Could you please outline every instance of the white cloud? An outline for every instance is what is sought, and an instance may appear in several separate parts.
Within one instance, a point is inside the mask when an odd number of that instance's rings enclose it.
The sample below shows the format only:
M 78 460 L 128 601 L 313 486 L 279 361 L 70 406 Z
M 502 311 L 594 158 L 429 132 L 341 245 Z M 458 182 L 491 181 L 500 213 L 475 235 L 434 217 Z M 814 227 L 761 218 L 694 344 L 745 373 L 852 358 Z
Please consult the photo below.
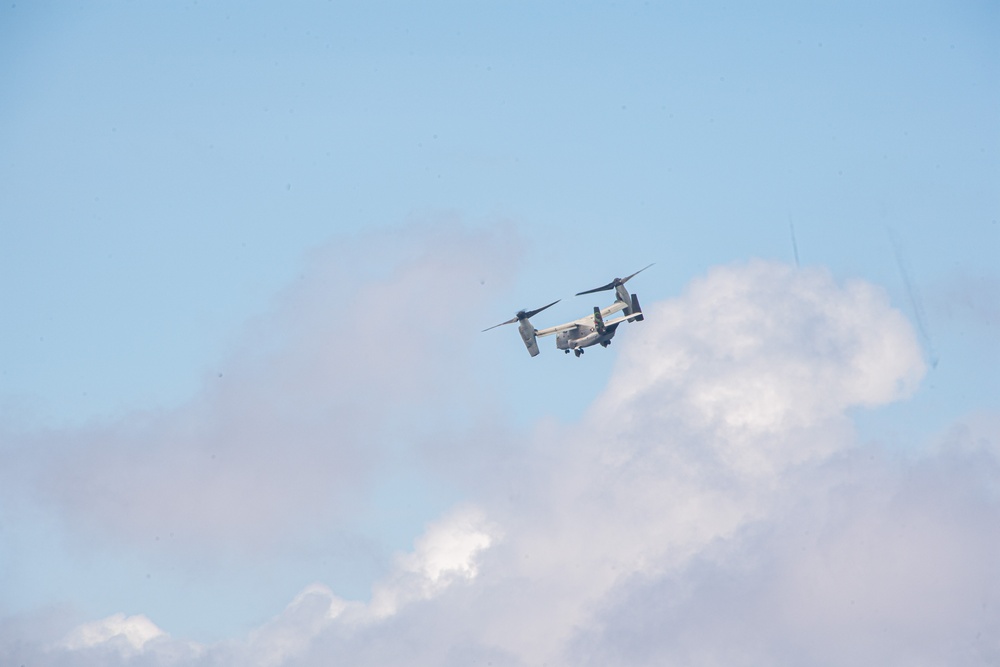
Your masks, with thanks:
M 891 307 L 880 289 L 857 280 L 841 287 L 823 270 L 797 270 L 785 265 L 756 261 L 749 264 L 714 268 L 707 277 L 695 280 L 681 298 L 657 305 L 646 320 L 653 322 L 630 334 L 634 339 L 623 352 L 614 382 L 596 407 L 601 420 L 643 430 L 667 418 L 691 433 L 709 437 L 708 447 L 742 472 L 773 470 L 829 452 L 817 442 L 789 441 L 785 435 L 842 418 L 846 407 L 875 406 L 907 396 L 914 388 L 925 370 L 916 341 L 905 318 Z
M 51 648 L 43 649 L 45 660 L 54 664 L 84 665 L 99 664 L 152 664 L 169 665 L 186 664 L 199 659 L 204 653 L 204 647 L 192 642 L 174 640 L 144 615 L 127 616 L 121 612 L 102 619 L 77 626 Z
M 252 633 L 247 642 L 246 650 L 239 660 L 242 664 L 266 667 L 280 664 L 304 651 L 317 636 L 348 609 L 349 604 L 335 595 L 328 587 L 320 584 L 313 584 L 304 589 L 287 607 L 283 613 Z
M 385 578 L 374 586 L 371 601 L 367 604 L 342 600 L 325 585 L 313 584 L 305 588 L 282 613 L 252 633 L 245 644 L 217 648 L 213 654 L 228 662 L 269 667 L 297 660 L 323 633 L 350 636 L 364 633 L 373 626 L 384 622 L 409 605 L 434 599 L 453 585 L 471 583 L 477 576 L 479 554 L 500 538 L 496 527 L 488 522 L 480 511 L 472 507 L 464 507 L 456 510 L 431 525 L 416 542 L 414 550 L 398 556 L 394 567 Z
M 394 576 L 374 588 L 369 613 L 376 618 L 395 614 L 401 606 L 416 600 L 430 599 L 456 581 L 471 581 L 478 573 L 476 558 L 480 552 L 490 547 L 500 536 L 498 528 L 488 524 L 482 511 L 473 507 L 465 507 L 455 511 L 440 521 L 435 523 L 417 540 L 414 551 L 398 559 Z
M 244 640 L 215 644 L 200 660 L 205 664 L 318 665 L 339 661 L 354 665 L 585 664 L 855 665 L 903 660 L 908 664 L 988 665 L 1000 658 L 995 629 L 1000 622 L 1000 492 L 1000 432 L 994 415 L 968 421 L 916 455 L 857 442 L 848 411 L 903 399 L 916 388 L 925 366 L 912 329 L 877 288 L 860 282 L 836 283 L 826 272 L 753 262 L 715 269 L 674 300 L 646 306 L 646 322 L 628 326 L 628 338 L 608 387 L 578 424 L 540 423 L 533 434 L 510 438 L 491 432 L 435 443 L 435 462 L 450 445 L 456 458 L 478 456 L 503 465 L 471 468 L 469 504 L 433 523 L 374 589 L 369 603 L 347 602 L 323 585 L 309 586 L 277 617 Z M 155 664 L 158 654 L 150 642 L 140 656 Z
M 92 647 L 102 644 L 115 644 L 125 653 L 139 652 L 150 640 L 165 636 L 164 632 L 143 615 L 127 616 L 121 613 L 100 620 L 81 625 L 74 629 L 62 642 L 64 649 L 75 650 Z

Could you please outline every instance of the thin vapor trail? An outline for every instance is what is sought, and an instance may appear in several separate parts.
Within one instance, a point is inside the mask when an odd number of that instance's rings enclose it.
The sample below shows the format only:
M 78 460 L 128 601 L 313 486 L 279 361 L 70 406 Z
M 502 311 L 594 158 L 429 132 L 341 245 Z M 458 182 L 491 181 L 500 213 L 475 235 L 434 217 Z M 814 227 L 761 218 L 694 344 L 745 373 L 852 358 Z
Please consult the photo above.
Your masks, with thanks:
M 796 237 L 795 233 L 794 224 L 790 219 L 789 223 L 791 238 L 796 266 L 796 267 L 800 267 L 799 253 L 798 250 Z
M 900 242 L 893 229 L 887 228 L 899 272 L 904 283 L 919 332 L 927 349 L 932 368 L 936 368 L 938 361 L 937 353 L 926 322 L 926 318 L 920 294 L 911 278 L 911 274 Z

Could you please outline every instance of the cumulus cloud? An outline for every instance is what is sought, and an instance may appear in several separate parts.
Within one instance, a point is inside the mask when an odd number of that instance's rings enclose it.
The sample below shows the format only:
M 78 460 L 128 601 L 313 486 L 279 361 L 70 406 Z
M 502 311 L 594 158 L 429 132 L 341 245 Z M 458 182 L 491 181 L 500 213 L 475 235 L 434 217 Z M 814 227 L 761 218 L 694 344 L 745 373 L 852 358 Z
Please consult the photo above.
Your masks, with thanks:
M 1000 431 L 994 415 L 982 416 L 905 451 L 857 441 L 850 412 L 907 398 L 926 369 L 913 329 L 877 287 L 861 282 L 838 283 L 825 271 L 760 262 L 715 268 L 674 299 L 646 306 L 646 321 L 623 330 L 620 356 L 610 382 L 578 424 L 543 423 L 523 434 L 470 429 L 463 438 L 443 438 L 424 450 L 443 476 L 452 473 L 441 451 L 503 463 L 488 469 L 466 466 L 468 502 L 429 527 L 408 554 L 399 557 L 366 602 L 345 601 L 321 583 L 308 587 L 277 617 L 246 638 L 209 646 L 192 664 L 311 665 L 341 662 L 354 665 L 815 664 L 847 665 L 901 661 L 911 664 L 979 665 L 1000 659 L 995 629 L 1000 623 L 1000 486 Z M 152 640 L 142 645 L 135 664 L 172 664 Z
M 816 442 L 789 441 L 785 435 L 842 418 L 846 407 L 882 405 L 912 393 L 924 371 L 920 350 L 903 315 L 891 308 L 882 290 L 857 280 L 839 287 L 825 270 L 795 270 L 788 266 L 757 261 L 744 265 L 715 268 L 708 276 L 694 281 L 680 299 L 657 305 L 650 318 L 658 323 L 636 332 L 621 361 L 618 375 L 598 407 L 602 419 L 645 428 L 666 416 L 690 433 L 708 436 L 711 450 L 741 472 L 761 471 L 757 466 L 779 467 L 828 453 Z

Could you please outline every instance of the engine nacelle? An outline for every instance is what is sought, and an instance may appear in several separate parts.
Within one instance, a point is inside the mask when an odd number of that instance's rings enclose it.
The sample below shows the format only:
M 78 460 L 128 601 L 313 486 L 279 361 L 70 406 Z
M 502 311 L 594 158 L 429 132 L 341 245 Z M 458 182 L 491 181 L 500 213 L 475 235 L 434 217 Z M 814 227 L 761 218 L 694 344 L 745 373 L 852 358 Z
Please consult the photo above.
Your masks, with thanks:
M 539 350 L 535 333 L 535 329 L 529 320 L 526 318 L 519 321 L 519 331 L 522 339 L 531 357 L 539 355 Z
M 626 308 L 630 303 L 630 295 L 628 291 L 623 284 L 619 284 L 615 286 L 616 299 L 626 304 Z

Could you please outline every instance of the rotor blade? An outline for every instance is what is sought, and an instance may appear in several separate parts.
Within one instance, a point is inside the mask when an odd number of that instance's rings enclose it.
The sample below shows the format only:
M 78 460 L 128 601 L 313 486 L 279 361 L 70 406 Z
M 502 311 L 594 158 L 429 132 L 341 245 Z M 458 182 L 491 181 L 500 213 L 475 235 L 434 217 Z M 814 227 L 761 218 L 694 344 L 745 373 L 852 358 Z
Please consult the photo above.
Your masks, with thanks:
M 560 299 L 540 308 L 536 309 L 537 310 L 528 311 L 523 314 L 524 318 L 530 318 L 557 303 L 562 299 Z
M 656 263 L 652 263 L 623 279 L 619 282 L 622 284 L 626 283 L 629 280 L 643 271 L 651 267 Z
M 484 332 L 504 325 L 513 323 L 518 321 L 518 319 L 515 315 L 515 317 L 509 320 L 499 324 L 491 326 L 481 331 Z
M 576 296 L 584 295 L 613 289 L 615 286 L 615 281 L 613 281 L 604 286 L 577 293 Z

